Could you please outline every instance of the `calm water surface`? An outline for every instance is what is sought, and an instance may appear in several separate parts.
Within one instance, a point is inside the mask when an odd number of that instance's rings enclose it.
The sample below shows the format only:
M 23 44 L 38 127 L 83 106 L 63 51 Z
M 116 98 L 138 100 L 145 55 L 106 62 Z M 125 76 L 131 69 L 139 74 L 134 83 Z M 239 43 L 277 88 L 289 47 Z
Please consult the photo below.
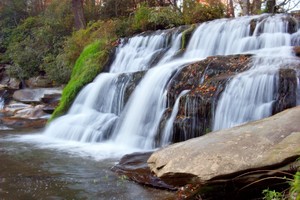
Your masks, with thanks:
M 158 190 L 141 186 L 115 175 L 110 169 L 118 160 L 118 157 L 112 158 L 100 159 L 92 154 L 86 153 L 79 153 L 88 147 L 75 148 L 76 145 L 70 145 L 69 143 L 56 145 L 48 141 L 38 133 L 34 134 L 26 131 L 21 132 L 5 131 L 0 131 L 0 199 L 6 200 L 17 199 L 77 199 L 108 199 L 133 200 L 137 199 L 152 200 L 156 200 L 171 198 L 174 194 L 168 191 Z

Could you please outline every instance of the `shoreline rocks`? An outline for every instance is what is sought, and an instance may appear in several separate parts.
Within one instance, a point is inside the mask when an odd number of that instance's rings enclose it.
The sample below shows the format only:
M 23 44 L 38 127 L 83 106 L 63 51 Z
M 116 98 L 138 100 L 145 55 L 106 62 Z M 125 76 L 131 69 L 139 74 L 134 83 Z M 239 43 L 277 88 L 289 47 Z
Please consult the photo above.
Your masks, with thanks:
M 192 200 L 196 195 L 210 199 L 213 197 L 225 199 L 250 199 L 261 195 L 262 190 L 280 182 L 282 186 L 288 187 L 286 180 L 273 180 L 269 177 L 281 177 L 288 176 L 283 172 L 295 173 L 295 171 L 300 164 L 297 160 L 300 156 L 300 125 L 299 121 L 300 117 L 300 106 L 287 110 L 270 117 L 225 130 L 209 133 L 203 136 L 171 145 L 156 151 L 150 156 L 147 162 L 148 166 L 144 163 L 149 154 L 142 159 L 139 158 L 144 153 L 137 153 L 130 155 L 126 155 L 115 168 L 118 174 L 125 175 L 136 182 L 156 187 L 155 183 L 159 182 L 169 187 L 157 187 L 167 189 L 170 187 L 178 190 L 177 193 L 187 195 Z M 151 177 L 155 182 L 144 182 L 144 178 L 139 177 Z M 251 187 L 246 186 L 255 182 L 259 182 Z M 267 177 L 266 181 L 257 181 Z M 243 191 L 239 190 L 243 187 Z

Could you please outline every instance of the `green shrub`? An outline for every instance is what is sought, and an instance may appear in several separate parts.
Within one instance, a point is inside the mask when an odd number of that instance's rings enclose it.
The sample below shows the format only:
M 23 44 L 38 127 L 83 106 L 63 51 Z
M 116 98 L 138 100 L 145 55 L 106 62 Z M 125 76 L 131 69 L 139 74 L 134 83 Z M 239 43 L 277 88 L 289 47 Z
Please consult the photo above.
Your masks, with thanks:
M 68 37 L 63 46 L 63 50 L 60 54 L 60 55 L 57 59 L 58 64 L 59 63 L 65 63 L 68 67 L 69 68 L 73 68 L 77 59 L 80 55 L 84 48 L 89 44 L 94 42 L 94 41 L 99 39 L 99 38 L 108 40 L 113 41 L 117 39 L 115 32 L 115 29 L 116 21 L 113 20 L 103 21 L 100 20 L 96 22 L 91 22 L 88 24 L 86 29 L 80 29 L 79 31 L 73 32 L 72 36 Z
M 211 4 L 201 4 L 194 0 L 185 0 L 183 6 L 183 16 L 185 24 L 190 24 L 199 23 L 216 19 L 224 17 L 224 13 L 225 9 L 224 5 L 218 1 L 210 3 Z
M 124 18 L 116 19 L 115 22 L 116 22 L 115 31 L 114 31 L 116 35 L 118 38 L 123 37 L 127 37 L 131 36 L 134 32 L 133 28 L 132 27 L 133 21 L 132 17 L 127 17 L 129 18 Z
M 174 27 L 183 24 L 182 16 L 180 12 L 172 7 L 151 8 L 146 5 L 147 4 L 142 4 L 137 10 L 135 13 L 132 26 L 133 32 L 139 32 L 149 30 L 165 29 Z
M 264 189 L 266 190 L 262 190 L 264 191 L 262 192 L 264 196 L 263 199 L 266 200 L 282 200 L 283 198 L 283 197 L 282 193 L 278 192 L 277 192 L 274 190 Z
M 41 26 L 41 21 L 39 17 L 28 17 L 23 23 L 13 30 L 8 48 L 6 53 L 13 64 L 10 71 L 10 76 L 15 77 L 20 79 L 24 79 L 29 78 L 38 74 L 39 70 L 39 66 L 42 62 L 43 55 L 45 55 L 47 50 L 45 43 L 39 43 L 38 33 Z
M 11 32 L 9 39 L 9 43 L 4 58 L 12 64 L 10 71 L 10 76 L 22 79 L 27 79 L 40 73 L 49 72 L 57 70 L 56 64 L 54 61 L 59 53 L 66 36 L 71 34 L 73 23 L 71 12 L 70 1 L 68 0 L 53 0 L 45 12 L 37 16 L 29 17 L 24 20 L 15 28 Z M 57 81 L 57 76 L 49 76 L 50 79 Z M 62 72 L 67 70 L 61 68 L 61 65 L 60 67 Z M 56 69 L 51 69 L 53 67 Z
M 62 95 L 59 105 L 55 110 L 51 117 L 50 121 L 62 115 L 67 112 L 79 91 L 87 84 L 93 81 L 93 80 L 101 71 L 103 67 L 106 63 L 108 59 L 111 47 L 109 41 L 105 39 L 101 39 L 96 41 L 89 45 L 83 50 L 81 54 L 77 60 L 73 69 L 70 81 L 68 83 L 64 89 Z
M 299 171 L 294 175 L 294 179 L 291 183 L 290 194 L 290 199 L 296 200 L 300 200 L 300 171 Z

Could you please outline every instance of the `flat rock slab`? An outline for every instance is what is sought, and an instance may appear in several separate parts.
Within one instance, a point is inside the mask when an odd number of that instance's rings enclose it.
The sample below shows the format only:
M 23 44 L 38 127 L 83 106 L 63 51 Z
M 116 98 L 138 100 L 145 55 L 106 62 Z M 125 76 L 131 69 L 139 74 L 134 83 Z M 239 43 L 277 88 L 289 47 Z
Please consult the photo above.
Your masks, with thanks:
M 38 89 L 26 89 L 18 90 L 13 94 L 13 98 L 18 101 L 25 103 L 40 103 L 44 97 L 55 96 L 56 99 L 56 94 L 60 95 L 62 92 L 63 91 L 59 88 L 40 88 Z
M 300 106 L 299 106 L 280 113 L 268 118 L 225 130 L 209 133 L 201 137 L 192 139 L 187 141 L 175 144 L 154 152 L 148 160 L 148 164 L 152 172 L 164 181 L 172 185 L 177 179 L 181 179 L 181 184 L 187 184 L 194 180 L 203 183 L 216 178 L 240 173 L 254 169 L 259 169 L 267 166 L 282 165 L 286 162 L 291 162 L 290 158 L 300 157 Z
M 47 119 L 40 119 L 42 118 L 36 119 L 31 119 L 15 117 L 4 117 L 0 119 L 0 122 L 1 126 L 8 127 L 6 128 L 12 129 L 16 129 L 33 128 L 41 128 L 45 127 L 46 123 L 47 123 Z

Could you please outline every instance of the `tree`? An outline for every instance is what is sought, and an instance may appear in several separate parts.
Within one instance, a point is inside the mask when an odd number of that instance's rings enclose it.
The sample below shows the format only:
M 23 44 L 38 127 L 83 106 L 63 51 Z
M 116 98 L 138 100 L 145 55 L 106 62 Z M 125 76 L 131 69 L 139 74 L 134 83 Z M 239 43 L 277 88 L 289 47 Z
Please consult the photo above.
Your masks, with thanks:
M 86 27 L 86 23 L 84 15 L 83 4 L 83 0 L 72 0 L 72 6 L 74 17 L 74 25 L 76 30 L 82 29 Z
M 275 13 L 276 9 L 276 0 L 267 0 L 266 3 L 266 7 L 265 11 L 268 13 Z

